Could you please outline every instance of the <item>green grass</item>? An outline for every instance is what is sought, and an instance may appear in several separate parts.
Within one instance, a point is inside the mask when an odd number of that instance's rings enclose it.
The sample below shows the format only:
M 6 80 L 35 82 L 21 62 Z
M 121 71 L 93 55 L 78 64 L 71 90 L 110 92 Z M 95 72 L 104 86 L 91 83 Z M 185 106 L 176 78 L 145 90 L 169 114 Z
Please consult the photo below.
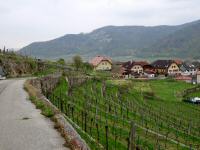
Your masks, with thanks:
M 180 101 L 182 100 L 181 93 L 184 89 L 188 89 L 189 88 L 194 87 L 194 85 L 179 81 L 174 81 L 176 80 L 167 79 L 169 80 L 154 80 L 150 81 L 150 85 L 152 89 L 153 92 L 157 94 L 156 95 L 160 98 L 165 101 Z
M 51 108 L 50 108 L 46 106 L 41 109 L 42 110 L 42 114 L 45 116 L 50 118 L 50 117 L 54 116 L 54 113 Z
M 42 100 L 40 100 L 35 97 L 30 97 L 29 100 L 30 98 L 31 102 L 35 104 L 36 108 L 41 110 L 41 114 L 47 117 L 49 117 L 49 118 L 53 116 L 54 114 L 53 110 L 46 105 L 45 104 Z
M 200 91 L 196 91 L 198 92 L 194 92 L 186 96 L 189 97 L 200 97 Z

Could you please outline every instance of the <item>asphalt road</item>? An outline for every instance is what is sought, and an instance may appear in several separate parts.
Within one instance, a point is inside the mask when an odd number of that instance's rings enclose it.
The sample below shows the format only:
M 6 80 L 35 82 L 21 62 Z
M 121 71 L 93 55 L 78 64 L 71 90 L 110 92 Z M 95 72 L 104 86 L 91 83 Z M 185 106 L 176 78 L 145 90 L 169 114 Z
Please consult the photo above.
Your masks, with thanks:
M 15 79 L 11 80 L 6 80 L 0 81 L 0 150 L 68 150 L 63 146 L 64 140 L 60 135 L 53 127 L 53 123 L 48 119 L 41 115 L 39 110 L 35 109 L 35 107 L 27 98 L 27 93 L 23 89 L 23 84 L 25 80 L 23 79 Z

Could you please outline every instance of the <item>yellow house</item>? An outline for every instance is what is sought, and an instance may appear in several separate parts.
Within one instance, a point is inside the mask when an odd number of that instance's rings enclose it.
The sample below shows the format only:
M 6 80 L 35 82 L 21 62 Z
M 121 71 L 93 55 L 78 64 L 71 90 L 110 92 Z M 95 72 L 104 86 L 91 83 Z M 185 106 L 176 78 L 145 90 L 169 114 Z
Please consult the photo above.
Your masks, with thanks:
M 97 56 L 93 58 L 89 63 L 93 66 L 95 70 L 102 70 L 107 71 L 112 69 L 112 62 L 110 58 L 103 56 Z
M 180 71 L 178 65 L 174 62 L 172 63 L 171 64 L 168 68 L 168 75 L 174 75 L 180 73 Z

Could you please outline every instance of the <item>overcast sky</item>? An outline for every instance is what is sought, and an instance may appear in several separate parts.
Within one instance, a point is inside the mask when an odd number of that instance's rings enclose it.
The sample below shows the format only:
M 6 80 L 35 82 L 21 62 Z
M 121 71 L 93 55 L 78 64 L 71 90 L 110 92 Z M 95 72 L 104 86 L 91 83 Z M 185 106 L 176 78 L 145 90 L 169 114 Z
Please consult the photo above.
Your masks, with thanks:
M 51 39 L 70 33 L 89 32 L 97 28 L 108 25 L 147 25 L 151 26 L 156 25 L 164 25 L 162 24 L 173 25 L 180 24 L 200 19 L 200 0 L 0 0 L 0 47 L 1 49 L 4 45 L 10 48 L 20 48 L 35 41 L 43 41 Z

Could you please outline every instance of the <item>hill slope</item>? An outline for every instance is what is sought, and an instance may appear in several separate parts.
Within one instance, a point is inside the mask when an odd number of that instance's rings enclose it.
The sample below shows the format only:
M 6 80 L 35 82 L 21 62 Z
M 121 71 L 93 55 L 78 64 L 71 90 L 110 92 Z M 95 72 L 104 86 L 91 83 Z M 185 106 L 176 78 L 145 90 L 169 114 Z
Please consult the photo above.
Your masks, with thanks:
M 193 22 L 176 26 L 157 26 L 153 27 L 137 26 L 109 26 L 98 29 L 90 33 L 84 34 L 68 34 L 64 36 L 50 41 L 40 42 L 33 43 L 21 49 L 20 52 L 21 53 L 38 57 L 45 58 L 56 58 L 61 57 L 68 58 L 76 54 L 79 54 L 86 58 L 94 56 L 98 54 L 108 55 L 112 57 L 128 56 L 135 57 L 156 57 L 165 56 L 186 58 L 187 57 L 198 57 L 198 50 L 200 50 L 200 21 Z

